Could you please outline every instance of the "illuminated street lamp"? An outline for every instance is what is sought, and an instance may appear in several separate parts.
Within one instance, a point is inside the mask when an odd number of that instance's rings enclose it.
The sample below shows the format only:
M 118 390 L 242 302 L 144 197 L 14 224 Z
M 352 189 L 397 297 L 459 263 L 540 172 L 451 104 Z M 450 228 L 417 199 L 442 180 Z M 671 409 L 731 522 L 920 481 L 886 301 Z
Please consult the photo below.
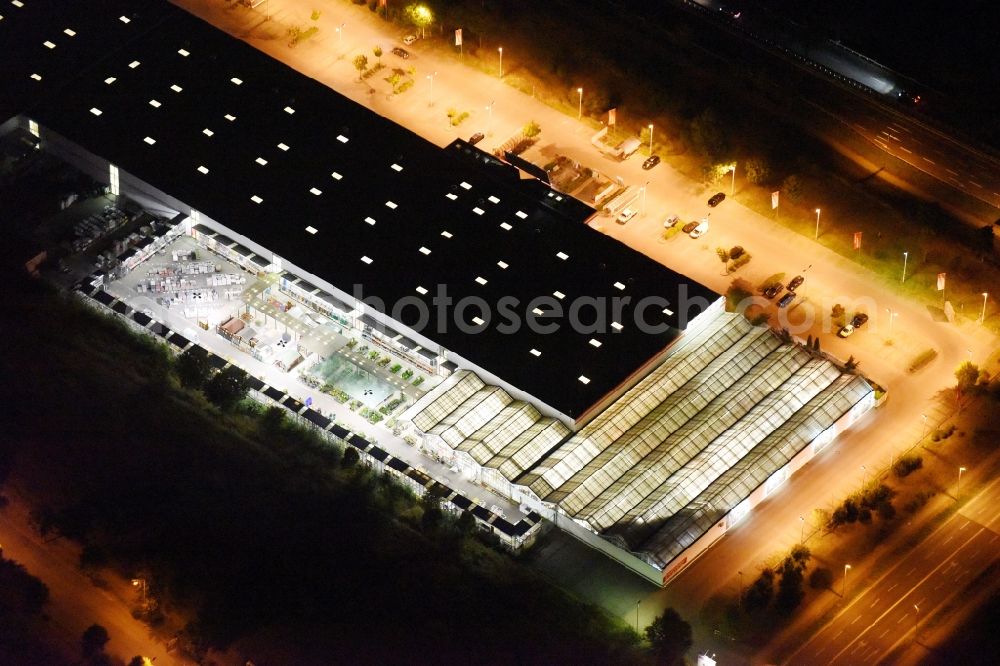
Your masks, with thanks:
M 889 314 L 889 336 L 891 339 L 893 322 L 896 317 L 897 317 L 899 313 L 894 311 L 890 308 L 885 308 Z
M 437 73 L 438 72 L 434 72 L 432 73 L 427 75 L 426 78 L 431 81 L 430 82 L 430 92 L 433 96 L 433 93 L 434 79 Z
M 901 284 L 905 283 L 906 271 L 908 256 L 908 251 L 903 252 L 904 259 L 902 275 Z
M 646 191 L 648 187 L 650 181 L 648 181 L 642 186 L 641 190 L 642 198 L 640 215 L 644 216 L 645 212 L 646 195 Z
M 503 68 L 502 64 L 503 52 L 503 48 L 502 46 L 498 48 L 499 56 L 499 78 L 502 79 L 503 77 Z
M 804 541 L 804 518 L 805 517 L 801 516 L 799 517 L 800 523 L 800 543 L 801 545 Z
M 144 610 L 147 606 L 147 584 L 145 578 L 138 578 L 136 579 L 132 579 L 131 583 L 133 587 L 140 587 L 142 594 L 142 603 Z
M 743 588 L 743 573 L 740 569 L 738 572 L 740 584 L 739 582 L 739 598 L 738 603 L 740 608 L 742 608 Z
M 964 467 L 959 467 L 958 472 L 958 481 L 956 493 L 956 500 L 960 499 L 961 483 L 962 473 L 967 469 Z
M 346 28 L 346 23 L 343 23 L 335 29 L 338 34 L 338 40 L 339 44 L 342 44 L 342 40 L 344 31 L 345 26 Z
M 492 111 L 495 101 L 496 100 L 491 100 L 488 106 L 485 107 L 488 112 L 488 119 L 487 132 L 489 133 L 491 129 L 492 121 Z
M 636 605 L 636 632 L 638 635 L 639 629 L 639 606 L 641 602 L 641 600 L 637 600 Z
M 578 120 L 582 119 L 582 102 L 583 88 L 578 86 L 577 91 L 579 96 L 578 111 Z
M 925 414 L 921 414 L 922 419 L 923 423 L 922 435 L 922 439 L 926 436 L 927 430 L 927 415 Z
M 914 636 L 914 641 L 919 643 L 919 614 L 920 610 L 918 605 L 914 604 L 913 606 L 915 610 Z
M 848 564 L 844 564 L 844 572 L 842 592 L 842 598 L 844 598 L 846 594 L 847 573 L 852 567 Z
M 862 489 L 863 491 L 866 485 L 866 466 L 862 464 L 860 468 L 862 472 Z
M 985 312 L 987 301 L 988 296 L 988 292 L 982 292 L 983 299 L 983 303 L 981 315 L 979 321 L 980 324 L 983 324 L 985 320 Z
M 818 240 L 818 236 L 820 216 L 821 211 L 820 207 L 815 209 L 816 216 L 815 233 L 814 240 Z
M 650 142 L 649 151 L 650 155 L 654 154 L 653 153 L 653 138 L 654 126 L 651 122 L 648 126 L 649 132 L 649 144 Z

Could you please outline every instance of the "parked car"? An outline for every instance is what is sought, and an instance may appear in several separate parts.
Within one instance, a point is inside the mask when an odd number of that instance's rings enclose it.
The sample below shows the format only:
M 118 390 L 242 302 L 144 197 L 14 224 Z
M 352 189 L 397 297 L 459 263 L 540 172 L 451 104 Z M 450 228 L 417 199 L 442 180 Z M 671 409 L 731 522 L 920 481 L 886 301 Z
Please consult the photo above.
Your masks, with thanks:
M 712 196 L 708 201 L 708 205 L 711 207 L 715 207 L 725 200 L 726 196 L 724 193 L 720 192 Z
M 408 34 L 402 40 L 405 45 L 409 45 L 413 44 L 416 40 L 417 38 L 416 36 L 412 34 Z
M 625 224 L 634 217 L 637 213 L 637 211 L 629 207 L 625 207 L 619 214 L 616 219 L 617 224 Z
M 707 218 L 703 218 L 689 234 L 690 238 L 699 238 L 707 232 L 709 228 L 709 223 Z
M 779 308 L 784 308 L 788 306 L 794 299 L 796 295 L 793 291 L 789 291 L 779 300 L 777 304 Z
M 729 256 L 732 261 L 733 260 L 737 259 L 745 253 L 745 249 L 741 246 L 735 246 L 729 250 Z
M 642 165 L 642 169 L 649 170 L 656 166 L 660 161 L 660 157 L 657 155 L 652 155 L 644 161 Z
M 852 323 L 848 323 L 848 324 L 842 327 L 838 332 L 838 336 L 842 338 L 846 338 L 851 336 L 855 330 L 855 328 Z
M 697 227 L 699 223 L 695 221 L 691 221 L 682 227 L 682 232 L 688 234 L 689 234 Z
M 763 290 L 763 294 L 766 298 L 771 299 L 775 298 L 783 289 L 783 285 L 779 283 L 775 283 L 768 286 Z
M 674 227 L 680 220 L 679 215 L 674 214 L 668 217 L 663 223 L 663 228 L 668 229 Z
M 404 59 L 408 59 L 410 55 L 406 50 L 399 47 L 395 47 L 392 49 L 392 53 L 397 56 Z
M 793 291 L 803 284 L 804 280 L 804 276 L 798 275 L 791 280 L 787 287 L 788 291 Z
M 866 313 L 857 313 L 852 319 L 851 325 L 856 329 L 861 327 L 868 321 L 869 317 Z
M 477 144 L 479 142 L 484 138 L 484 134 L 481 132 L 477 132 L 471 136 L 468 142 L 473 145 Z

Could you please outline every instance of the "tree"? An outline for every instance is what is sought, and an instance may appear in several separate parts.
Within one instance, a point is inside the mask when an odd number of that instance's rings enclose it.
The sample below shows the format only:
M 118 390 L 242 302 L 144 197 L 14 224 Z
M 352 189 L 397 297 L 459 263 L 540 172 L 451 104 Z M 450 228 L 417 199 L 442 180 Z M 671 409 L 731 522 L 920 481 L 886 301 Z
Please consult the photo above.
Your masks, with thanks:
M 845 361 L 844 368 L 846 372 L 852 372 L 856 370 L 859 364 L 859 363 L 851 354 L 848 359 Z
M 93 624 L 83 632 L 81 639 L 81 645 L 83 656 L 89 658 L 97 655 L 103 652 L 105 645 L 110 641 L 110 637 L 106 629 L 102 626 L 98 624 Z
M 833 575 L 830 569 L 824 567 L 820 567 L 813 570 L 809 578 L 809 585 L 814 589 L 830 589 L 833 582 Z
M 285 409 L 276 405 L 272 405 L 267 408 L 260 417 L 259 428 L 261 433 L 266 436 L 272 437 L 280 432 L 285 424 Z
M 198 346 L 192 346 L 177 358 L 175 369 L 179 380 L 182 386 L 192 389 L 199 389 L 203 388 L 208 379 L 210 371 L 209 357 L 206 351 Z
M 212 377 L 205 386 L 204 391 L 208 400 L 223 410 L 229 410 L 245 397 L 248 389 L 248 378 L 245 372 L 236 366 L 229 366 Z
M 476 525 L 474 516 L 469 510 L 463 510 L 456 523 L 456 525 L 460 533 L 467 535 L 474 533 Z
M 762 185 L 768 182 L 771 174 L 769 161 L 763 157 L 755 156 L 744 161 L 744 168 L 747 180 L 754 185 Z
M 144 657 L 140 655 L 135 655 L 127 664 L 127 666 L 145 666 L 146 662 Z
M 536 121 L 532 120 L 526 124 L 522 130 L 523 135 L 528 138 L 532 138 L 540 134 L 541 130 L 540 125 Z
M 341 461 L 341 466 L 344 468 L 352 468 L 359 462 L 360 458 L 358 451 L 352 446 L 348 445 L 345 449 L 343 457 Z
M 773 585 L 775 574 L 770 568 L 765 568 L 761 574 L 747 590 L 744 599 L 744 604 L 748 611 L 751 612 L 764 609 L 770 602 L 774 594 L 774 589 Z
M 377 58 L 379 66 L 381 64 L 380 60 L 382 53 L 383 55 L 383 50 L 380 45 L 376 45 L 373 50 L 373 55 Z
M 723 126 L 716 113 L 710 109 L 706 109 L 692 120 L 689 127 L 690 139 L 694 147 L 706 157 L 714 160 L 722 157 L 726 150 L 728 143 Z
M 442 523 L 443 517 L 443 513 L 441 509 L 439 500 L 428 495 L 425 495 L 423 505 L 423 512 L 421 518 L 421 527 L 425 533 L 432 533 L 436 531 Z
M 841 323 L 846 313 L 845 308 L 841 304 L 837 303 L 832 307 L 831 312 L 831 317 L 834 322 L 838 325 L 842 325 Z
M 358 70 L 359 74 L 359 79 L 364 72 L 368 66 L 368 61 L 367 57 L 363 54 L 359 54 L 353 59 L 353 63 L 354 67 Z
M 726 272 L 726 276 L 729 273 L 728 268 L 728 263 L 730 259 L 730 252 L 723 248 L 719 246 L 716 250 L 717 255 L 719 259 L 724 265 Z
M 411 4 L 405 7 L 404 12 L 406 20 L 421 31 L 421 37 L 425 37 L 425 29 L 433 23 L 433 14 L 427 6 L 420 4 Z
M 802 185 L 798 176 L 793 174 L 786 177 L 782 183 L 780 190 L 793 202 L 798 201 L 802 195 Z
M 979 378 L 980 372 L 978 366 L 969 361 L 962 363 L 954 373 L 958 382 L 957 387 L 960 392 L 965 393 L 975 386 Z
M 649 641 L 656 655 L 657 664 L 669 665 L 682 664 L 686 653 L 693 645 L 691 625 L 684 620 L 674 608 L 667 608 L 661 615 L 657 616 L 654 620 L 645 630 L 646 637 Z

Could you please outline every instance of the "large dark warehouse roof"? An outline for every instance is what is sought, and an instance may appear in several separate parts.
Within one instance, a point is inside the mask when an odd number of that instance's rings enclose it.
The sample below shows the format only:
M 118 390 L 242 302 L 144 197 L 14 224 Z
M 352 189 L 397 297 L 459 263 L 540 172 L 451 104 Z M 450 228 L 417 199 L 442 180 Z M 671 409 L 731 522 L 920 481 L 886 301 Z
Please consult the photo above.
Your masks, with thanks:
M 450 324 L 440 331 L 433 318 L 422 334 L 569 416 L 577 418 L 678 337 L 684 322 L 717 298 L 717 294 L 584 225 L 580 206 L 562 206 L 551 197 L 519 184 L 518 173 L 460 142 L 442 149 L 166 2 L 107 0 L 96 3 L 20 0 L 0 8 L 0 43 L 5 45 L 4 67 L 0 69 L 0 119 L 22 114 L 349 293 L 358 285 L 390 306 L 406 297 L 429 303 L 441 284 L 456 303 L 464 297 L 480 297 L 495 315 L 483 333 L 471 335 Z M 497 305 L 504 297 L 517 299 L 520 317 L 532 312 L 531 300 L 544 296 L 567 308 L 578 297 L 608 299 L 606 331 L 574 332 L 563 317 L 555 333 L 539 333 L 522 324 L 516 332 L 500 332 Z M 644 308 L 645 321 L 669 324 L 664 333 L 643 333 L 635 323 L 637 304 L 646 296 L 663 296 L 672 305 Z M 617 315 L 610 312 L 612 298 L 630 298 Z M 406 308 L 401 321 L 412 326 L 415 308 Z M 470 325 L 480 309 L 470 306 L 463 317 Z M 591 320 L 593 309 L 583 308 L 581 319 Z M 696 304 L 683 312 L 684 296 Z

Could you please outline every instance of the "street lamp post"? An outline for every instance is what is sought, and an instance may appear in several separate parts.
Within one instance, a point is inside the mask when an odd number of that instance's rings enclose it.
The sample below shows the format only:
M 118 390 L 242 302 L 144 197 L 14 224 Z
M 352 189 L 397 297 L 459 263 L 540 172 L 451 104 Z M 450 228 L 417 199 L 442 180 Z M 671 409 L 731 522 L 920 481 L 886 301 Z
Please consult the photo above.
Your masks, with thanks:
M 927 431 L 927 415 L 925 414 L 921 414 L 923 425 L 922 431 L 922 435 L 921 439 L 925 438 L 926 437 Z
M 491 132 L 492 120 L 492 111 L 495 100 L 492 100 L 486 108 L 488 112 L 488 118 L 487 133 Z
M 502 63 L 503 53 L 503 48 L 502 46 L 498 48 L 499 56 L 499 78 L 502 79 L 503 77 L 503 67 Z
M 650 181 L 647 181 L 642 187 L 641 192 L 642 194 L 641 209 L 640 213 L 643 217 L 645 213 L 646 195 L 646 191 L 648 187 Z
M 964 467 L 959 467 L 958 472 L 958 480 L 956 494 L 956 501 L 960 499 L 961 486 L 961 482 L 962 474 L 967 469 Z
M 987 301 L 988 296 L 988 292 L 983 292 L 982 294 L 983 298 L 983 302 L 981 315 L 979 321 L 980 324 L 983 324 L 985 321 L 985 312 Z
M 636 622 L 635 626 L 637 635 L 639 632 L 639 606 L 641 602 L 641 600 L 637 600 L 636 605 Z
M 893 323 L 894 319 L 898 316 L 898 312 L 893 311 L 891 308 L 885 308 L 889 314 L 889 336 L 891 339 Z
M 732 166 L 731 173 L 732 180 L 731 181 L 731 192 L 730 196 L 734 196 L 735 192 L 735 185 L 736 165 L 735 161 Z
M 136 579 L 132 579 L 131 582 L 134 587 L 140 587 L 142 595 L 142 605 L 144 609 L 147 607 L 147 597 L 146 580 L 143 578 Z
M 914 635 L 914 641 L 919 643 L 919 614 L 920 610 L 918 605 L 914 604 L 913 606 L 915 610 Z
M 427 75 L 426 79 L 430 80 L 430 92 L 432 96 L 433 94 L 434 80 L 436 76 L 437 72 L 433 72 L 433 73 Z
M 338 33 L 338 40 L 339 44 L 342 44 L 342 41 L 344 29 L 346 27 L 346 23 L 342 23 L 339 27 L 335 28 Z
M 908 256 L 908 250 L 903 252 L 904 259 L 902 275 L 901 284 L 905 283 L 906 271 Z
M 866 466 L 862 464 L 860 468 L 862 472 L 862 489 L 863 491 L 866 486 Z
M 579 96 L 578 109 L 578 120 L 582 119 L 582 102 L 583 88 L 578 86 L 577 91 Z
M 851 569 L 851 565 L 845 563 L 844 568 L 844 573 L 842 591 L 842 598 L 846 597 L 846 592 L 847 572 Z
M 821 209 L 816 207 L 815 211 L 816 215 L 816 219 L 815 230 L 814 240 L 818 240 L 818 234 Z
M 801 545 L 804 541 L 804 518 L 805 517 L 801 516 L 799 517 L 800 523 L 800 543 Z
M 651 156 L 653 153 L 653 138 L 654 126 L 651 122 L 648 126 L 649 130 L 649 152 Z
M 743 573 L 740 569 L 738 572 L 739 580 L 739 593 L 738 606 L 742 609 L 743 587 Z

